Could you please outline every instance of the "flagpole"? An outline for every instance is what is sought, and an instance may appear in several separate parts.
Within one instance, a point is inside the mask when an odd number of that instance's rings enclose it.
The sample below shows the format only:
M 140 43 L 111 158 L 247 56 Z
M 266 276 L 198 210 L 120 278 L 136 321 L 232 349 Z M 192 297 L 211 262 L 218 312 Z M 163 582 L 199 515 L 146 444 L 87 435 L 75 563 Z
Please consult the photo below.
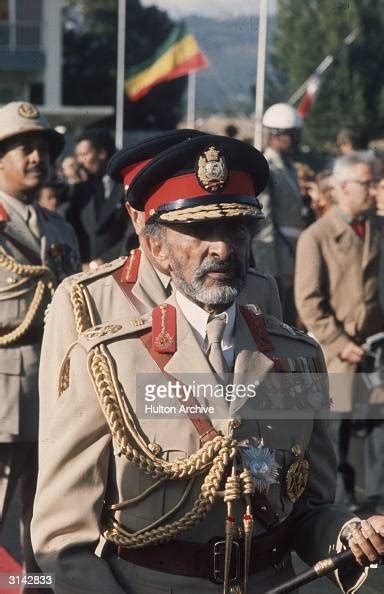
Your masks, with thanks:
M 187 127 L 194 129 L 195 127 L 195 112 L 196 90 L 196 71 L 193 71 L 188 74 L 187 103 Z
M 293 94 L 288 100 L 291 105 L 295 104 L 304 94 L 311 79 L 315 75 L 319 76 L 323 74 L 335 60 L 335 57 L 340 51 L 343 46 L 348 46 L 354 43 L 357 38 L 360 30 L 356 29 L 346 36 L 336 49 L 333 55 L 331 54 L 327 55 L 320 63 L 315 70 L 304 82 Z
M 125 69 L 125 46 L 126 24 L 126 0 L 118 0 L 118 29 L 117 52 L 117 66 L 116 89 L 116 112 L 115 135 L 116 148 L 120 149 L 123 147 L 124 137 L 124 99 L 125 93 L 124 89 Z
M 260 0 L 259 11 L 258 51 L 257 58 L 256 88 L 255 109 L 255 121 L 254 146 L 260 150 L 262 149 L 262 121 L 264 106 L 264 93 L 265 73 L 266 51 L 266 46 L 268 19 L 268 0 Z

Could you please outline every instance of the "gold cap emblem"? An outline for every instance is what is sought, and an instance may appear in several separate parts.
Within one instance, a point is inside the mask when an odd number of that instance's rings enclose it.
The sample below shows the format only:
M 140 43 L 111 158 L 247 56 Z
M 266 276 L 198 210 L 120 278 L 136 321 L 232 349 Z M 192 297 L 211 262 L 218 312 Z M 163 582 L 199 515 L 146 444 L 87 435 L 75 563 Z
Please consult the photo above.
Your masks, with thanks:
M 21 117 L 29 119 L 37 119 L 39 116 L 39 112 L 37 108 L 37 107 L 30 103 L 25 102 L 20 105 L 18 109 L 18 113 Z
M 224 157 L 219 149 L 214 146 L 210 146 L 204 153 L 199 156 L 198 161 L 197 178 L 200 184 L 206 191 L 214 193 L 222 190 L 228 178 L 228 171 Z

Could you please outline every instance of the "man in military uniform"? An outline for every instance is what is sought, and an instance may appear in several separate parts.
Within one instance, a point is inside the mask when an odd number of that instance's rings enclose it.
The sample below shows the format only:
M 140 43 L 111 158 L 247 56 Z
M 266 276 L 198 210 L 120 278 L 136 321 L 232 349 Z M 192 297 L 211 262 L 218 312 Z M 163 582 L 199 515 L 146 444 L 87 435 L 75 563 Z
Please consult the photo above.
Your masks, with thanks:
M 67 275 L 79 270 L 79 259 L 76 238 L 72 229 L 62 218 L 32 204 L 35 192 L 46 181 L 50 165 L 60 153 L 64 144 L 64 137 L 53 130 L 35 106 L 29 103 L 13 102 L 0 109 L 0 345 L 0 410 L 1 420 L 0 443 L 0 526 L 3 524 L 12 495 L 19 479 L 21 483 L 22 511 L 24 524 L 24 556 L 27 571 L 37 571 L 30 544 L 29 523 L 31 518 L 37 471 L 38 394 L 37 379 L 40 349 L 43 331 L 44 310 L 51 298 L 55 286 Z
M 296 243 L 304 224 L 302 213 L 302 199 L 292 156 L 297 149 L 303 124 L 302 119 L 291 105 L 281 103 L 277 103 L 268 108 L 263 117 L 263 126 L 268 134 L 267 147 L 264 154 L 269 164 L 270 170 L 270 176 L 267 188 L 260 198 L 263 204 L 266 217 L 265 223 L 253 241 L 252 251 L 256 267 L 272 274 L 277 278 L 283 309 L 283 319 L 290 324 L 296 324 L 296 314 L 293 297 L 293 285 Z
M 323 358 L 317 343 L 271 316 L 259 314 L 254 306 L 240 307 L 236 299 L 247 280 L 247 266 L 254 223 L 263 217 L 257 195 L 267 183 L 268 165 L 257 150 L 236 140 L 213 135 L 190 139 L 162 152 L 142 169 L 129 188 L 129 200 L 136 209 L 144 211 L 146 235 L 151 258 L 170 273 L 176 291 L 149 314 L 124 315 L 93 326 L 92 300 L 86 286 L 75 284 L 71 296 L 74 315 L 61 324 L 56 314 L 69 299 L 65 285 L 57 291 L 49 313 L 43 345 L 41 384 L 40 468 L 32 527 L 35 554 L 42 569 L 55 574 L 57 594 L 148 592 L 261 592 L 293 574 L 288 551 L 294 547 L 309 564 L 342 546 L 338 538 L 354 517 L 333 506 L 335 467 L 325 420 L 314 413 L 299 422 L 280 408 L 272 393 L 264 393 L 271 409 L 283 414 L 283 421 L 266 417 L 252 393 L 216 399 L 214 412 L 166 417 L 147 414 L 143 408 L 154 377 L 161 388 L 177 385 L 186 389 L 198 378 L 227 392 L 230 381 L 235 386 L 246 380 L 249 388 L 267 384 L 272 371 L 323 370 Z M 366 554 L 372 562 L 383 546 L 384 518 L 375 516 L 360 528 L 350 526 L 353 551 L 361 561 Z M 350 592 L 361 584 L 366 572 L 335 577 Z M 62 361 L 62 346 L 79 330 L 79 336 Z M 100 557 L 94 554 L 102 533 L 108 544 Z M 185 402 L 191 410 L 197 403 L 191 394 Z M 290 379 L 293 374 L 275 374 Z

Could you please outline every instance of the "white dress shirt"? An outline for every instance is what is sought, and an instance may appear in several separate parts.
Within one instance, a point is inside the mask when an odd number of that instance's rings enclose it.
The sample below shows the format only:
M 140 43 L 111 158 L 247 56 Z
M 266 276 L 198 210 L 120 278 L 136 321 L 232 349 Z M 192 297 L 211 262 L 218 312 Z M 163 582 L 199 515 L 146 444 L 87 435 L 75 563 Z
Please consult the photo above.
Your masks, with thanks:
M 208 319 L 210 318 L 211 314 L 199 306 L 177 290 L 175 294 L 177 302 L 183 314 L 191 326 L 200 345 L 203 351 L 207 353 L 208 347 L 206 335 Z M 224 316 L 226 324 L 221 346 L 225 360 L 230 370 L 234 367 L 234 330 L 236 315 L 236 306 L 234 301 L 225 311 L 217 315 Z

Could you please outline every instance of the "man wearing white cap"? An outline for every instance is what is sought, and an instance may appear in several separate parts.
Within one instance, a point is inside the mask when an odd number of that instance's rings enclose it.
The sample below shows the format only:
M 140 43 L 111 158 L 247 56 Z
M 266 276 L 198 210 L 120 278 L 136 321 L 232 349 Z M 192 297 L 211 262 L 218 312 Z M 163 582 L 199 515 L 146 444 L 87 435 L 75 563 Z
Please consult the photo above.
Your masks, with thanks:
M 254 238 L 252 249 L 256 267 L 275 276 L 279 287 L 283 311 L 283 318 L 287 323 L 296 324 L 296 316 L 293 297 L 293 283 L 296 242 L 304 225 L 301 213 L 302 207 L 302 200 L 293 163 L 291 156 L 297 148 L 299 142 L 302 125 L 302 120 L 293 107 L 284 103 L 276 103 L 266 110 L 263 119 L 263 125 L 268 133 L 267 147 L 264 153 L 270 168 L 270 176 L 267 189 L 261 196 L 266 218 L 266 222 L 260 233 Z
M 58 157 L 64 145 L 64 137 L 51 128 L 36 106 L 26 102 L 11 102 L 0 109 L 0 355 L 0 413 L 1 421 L 0 444 L 0 530 L 4 522 L 11 499 L 20 478 L 24 532 L 24 556 L 27 573 L 38 571 L 31 548 L 29 530 L 37 471 L 38 390 L 37 375 L 45 309 L 51 298 L 55 286 L 67 275 L 79 270 L 77 243 L 72 227 L 59 216 L 32 204 L 36 191 L 47 179 L 51 163 Z

